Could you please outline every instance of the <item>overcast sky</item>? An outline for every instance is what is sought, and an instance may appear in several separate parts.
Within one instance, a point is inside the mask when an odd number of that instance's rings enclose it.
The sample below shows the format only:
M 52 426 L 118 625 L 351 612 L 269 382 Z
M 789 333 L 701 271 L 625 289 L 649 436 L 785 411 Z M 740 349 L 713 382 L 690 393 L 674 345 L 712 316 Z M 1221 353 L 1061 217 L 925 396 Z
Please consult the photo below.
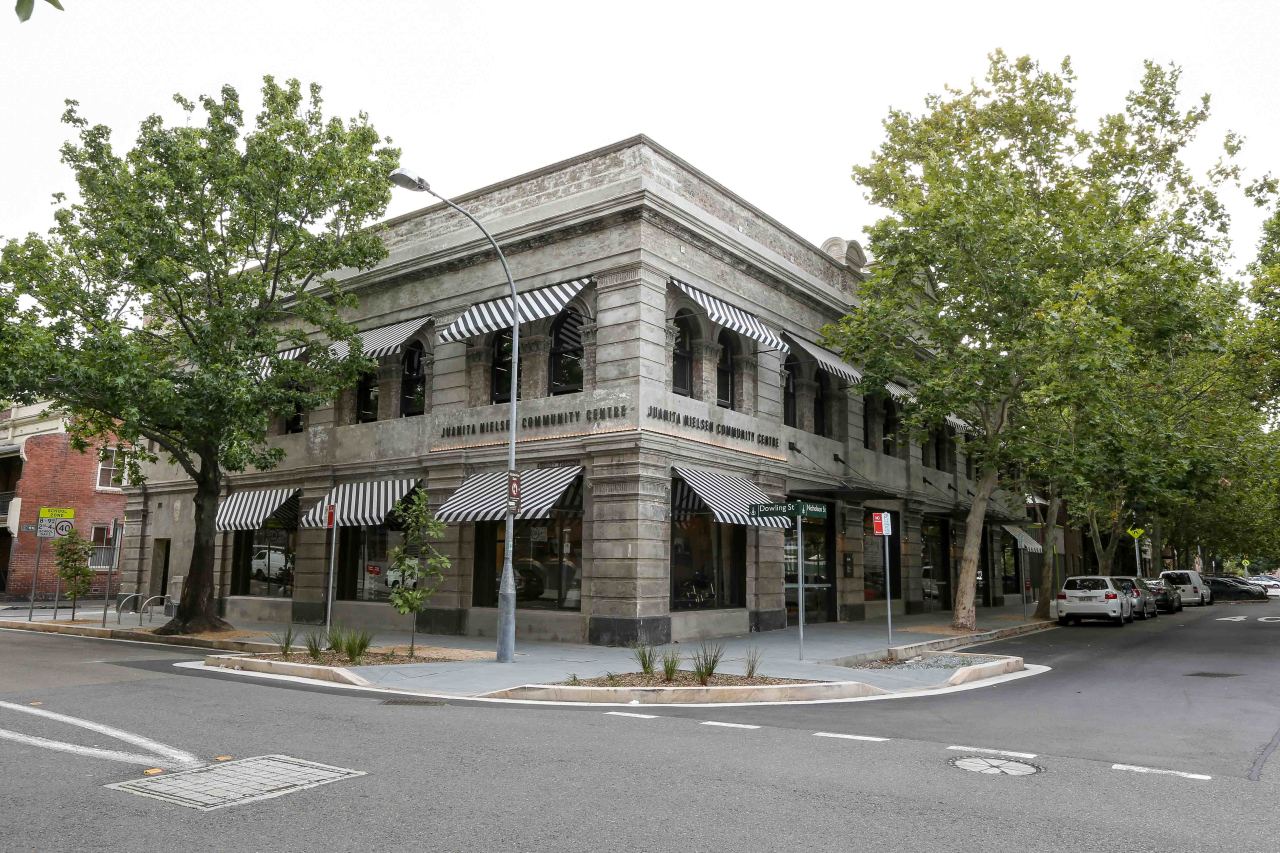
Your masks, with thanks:
M 831 236 L 859 237 L 876 214 L 849 177 L 852 163 L 865 161 L 881 137 L 880 121 L 890 106 L 918 109 L 925 94 L 982 75 L 990 49 L 1029 54 L 1050 65 L 1070 54 L 1079 78 L 1080 110 L 1091 117 L 1117 108 L 1148 58 L 1184 65 L 1187 94 L 1212 93 L 1215 118 L 1196 160 L 1207 167 L 1228 128 L 1248 138 L 1242 161 L 1258 173 L 1276 168 L 1280 146 L 1280 51 L 1276 51 L 1280 4 L 1237 2 L 790 2 L 396 2 L 389 0 L 63 0 L 65 13 L 39 2 L 31 21 L 19 25 L 7 0 L 0 4 L 0 236 L 13 237 L 49 226 L 49 194 L 73 186 L 56 150 L 68 134 L 59 120 L 64 98 L 76 98 L 88 120 L 112 126 L 122 147 L 149 112 L 178 117 L 169 95 L 212 93 L 229 82 L 251 103 L 264 73 L 322 83 L 329 110 L 344 117 L 364 109 L 377 129 L 403 149 L 403 163 L 453 195 L 643 132 L 815 243 Z M 1262 216 L 1235 194 L 1229 196 L 1239 261 L 1251 259 Z M 388 216 L 420 207 L 422 197 L 398 191 Z

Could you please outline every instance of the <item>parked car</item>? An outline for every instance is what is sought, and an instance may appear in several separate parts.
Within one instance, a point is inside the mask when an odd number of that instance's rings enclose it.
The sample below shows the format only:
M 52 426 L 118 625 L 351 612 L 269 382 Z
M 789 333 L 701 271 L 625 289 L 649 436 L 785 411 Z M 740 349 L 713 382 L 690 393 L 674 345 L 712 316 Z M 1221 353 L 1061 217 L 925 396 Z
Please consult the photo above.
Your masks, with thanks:
M 1237 579 L 1215 576 L 1208 576 L 1204 578 L 1214 598 L 1225 600 L 1264 600 L 1268 598 L 1266 591 L 1260 587 Z
M 1061 591 L 1057 594 L 1056 609 L 1058 625 L 1065 625 L 1087 619 L 1106 619 L 1119 626 L 1133 620 L 1134 598 L 1127 589 L 1119 585 L 1110 576 L 1079 576 L 1066 579 Z
M 1261 586 L 1267 593 L 1269 597 L 1280 597 L 1280 582 L 1271 577 L 1263 576 L 1254 576 L 1246 579 L 1251 582 Z
M 1199 573 L 1193 570 L 1170 570 L 1161 572 L 1161 577 L 1168 583 L 1175 585 L 1178 589 L 1184 602 L 1205 606 L 1213 603 L 1212 591 L 1208 587 Z
M 1144 620 L 1158 616 L 1159 612 L 1154 594 L 1146 584 L 1145 579 L 1134 576 L 1116 576 L 1112 578 L 1114 583 L 1130 595 L 1133 600 L 1133 614 L 1136 618 Z
M 1146 584 L 1155 596 L 1158 607 L 1166 612 L 1180 612 L 1183 608 L 1181 594 L 1177 586 L 1167 582 L 1162 578 L 1146 579 Z
M 256 580 L 263 581 L 286 581 L 291 574 L 291 569 L 292 558 L 284 549 L 276 546 L 265 546 L 257 549 L 251 559 L 251 573 Z

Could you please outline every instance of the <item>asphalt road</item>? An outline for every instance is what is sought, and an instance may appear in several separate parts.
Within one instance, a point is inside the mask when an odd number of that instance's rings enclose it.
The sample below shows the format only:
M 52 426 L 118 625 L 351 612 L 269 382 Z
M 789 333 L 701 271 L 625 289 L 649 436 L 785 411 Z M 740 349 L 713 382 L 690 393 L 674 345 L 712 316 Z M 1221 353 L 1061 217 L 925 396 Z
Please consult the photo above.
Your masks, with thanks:
M 635 709 L 648 716 L 621 716 L 601 710 L 454 704 L 383 704 L 383 698 L 292 687 L 173 668 L 198 653 L 142 645 L 0 631 L 0 837 L 0 851 L 225 849 L 230 851 L 499 850 L 853 850 L 902 851 L 1047 850 L 1274 851 L 1280 848 L 1280 758 L 1265 760 L 1280 738 L 1280 605 L 1221 605 L 1115 629 L 1104 625 L 1059 629 L 983 647 L 1054 667 L 1043 675 L 964 693 L 887 701 L 761 708 Z M 19 709 L 65 714 L 159 742 L 209 763 L 218 756 L 286 755 L 367 774 L 270 799 L 204 812 L 102 786 L 142 778 L 143 763 L 49 748 L 50 742 L 145 753 L 147 748 Z M 1017 760 L 1042 771 L 1020 776 L 968 772 L 949 759 Z M 1114 763 L 1212 778 L 1112 769 Z M 1020 759 L 983 749 L 1035 755 Z M 883 740 L 814 736 L 819 732 Z

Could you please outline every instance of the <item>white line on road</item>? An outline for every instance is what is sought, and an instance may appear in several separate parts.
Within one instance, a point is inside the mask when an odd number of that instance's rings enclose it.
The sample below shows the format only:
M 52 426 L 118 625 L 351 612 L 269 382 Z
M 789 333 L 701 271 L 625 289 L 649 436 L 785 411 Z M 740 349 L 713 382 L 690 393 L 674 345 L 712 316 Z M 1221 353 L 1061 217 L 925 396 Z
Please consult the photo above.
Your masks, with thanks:
M 742 729 L 753 730 L 761 728 L 757 725 L 712 721 L 704 721 L 700 725 Z
M 150 767 L 162 766 L 170 770 L 189 769 L 190 765 L 169 763 L 155 756 L 89 747 L 24 734 L 0 728 L 0 740 L 7 740 L 47 749 L 81 755 L 86 757 L 104 759 Z
M 959 745 L 952 745 L 947 747 L 948 750 L 1000 755 L 1017 758 L 1032 759 L 1036 758 L 1037 754 L 989 748 L 983 748 Z
M 646 719 L 653 719 L 657 717 L 657 715 L 646 714 L 626 712 L 610 711 L 605 713 L 606 715 L 610 715 L 633 718 Z
M 823 732 L 815 732 L 812 736 L 819 737 L 844 739 L 873 742 L 885 742 L 889 740 L 888 738 L 839 733 Z
M 204 763 L 194 755 L 139 735 L 94 722 L 30 706 L 0 701 L 0 708 L 46 718 L 89 730 L 148 750 L 155 756 L 145 759 L 152 764 L 174 769 L 196 768 Z M 18 733 L 6 730 L 0 730 L 8 740 L 20 741 L 61 751 L 94 754 L 98 757 L 110 757 L 103 753 L 131 757 L 128 759 L 116 758 L 112 760 L 130 760 L 141 757 L 135 754 L 86 747 Z
M 1200 780 L 1212 780 L 1211 776 L 1202 774 L 1198 774 L 1172 770 L 1146 767 L 1122 764 L 1113 764 L 1112 769 L 1117 770 L 1145 773 L 1174 775 L 1189 779 Z

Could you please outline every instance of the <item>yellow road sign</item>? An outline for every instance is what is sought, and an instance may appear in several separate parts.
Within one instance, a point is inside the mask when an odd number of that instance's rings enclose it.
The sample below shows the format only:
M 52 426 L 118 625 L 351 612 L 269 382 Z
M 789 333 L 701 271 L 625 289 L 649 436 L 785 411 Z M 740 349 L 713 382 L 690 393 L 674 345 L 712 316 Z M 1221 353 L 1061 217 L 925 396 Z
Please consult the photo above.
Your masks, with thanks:
M 75 519 L 75 508 L 41 507 L 39 510 L 39 518 L 64 519 Z

